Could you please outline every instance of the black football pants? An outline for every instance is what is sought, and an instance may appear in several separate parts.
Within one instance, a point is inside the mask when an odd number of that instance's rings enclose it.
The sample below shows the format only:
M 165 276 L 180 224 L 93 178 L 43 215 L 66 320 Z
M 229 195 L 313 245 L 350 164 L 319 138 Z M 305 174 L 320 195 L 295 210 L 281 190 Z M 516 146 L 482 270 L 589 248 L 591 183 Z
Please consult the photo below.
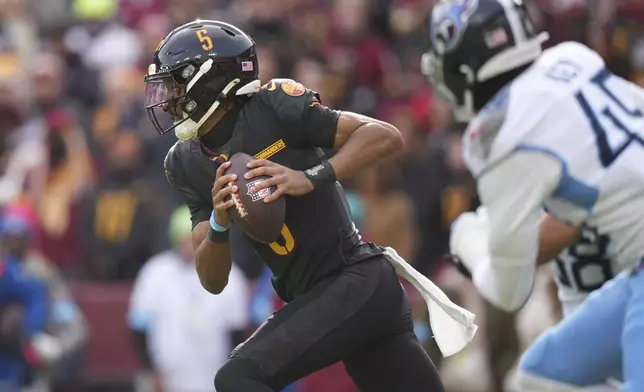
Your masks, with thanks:
M 351 378 L 362 392 L 443 392 L 444 388 L 435 368 L 414 334 L 409 304 L 393 267 L 383 255 L 373 259 L 348 267 L 338 275 L 328 278 L 275 313 L 249 339 L 234 350 L 228 361 L 218 372 L 215 378 L 216 392 L 279 392 L 286 386 L 307 375 L 342 360 Z

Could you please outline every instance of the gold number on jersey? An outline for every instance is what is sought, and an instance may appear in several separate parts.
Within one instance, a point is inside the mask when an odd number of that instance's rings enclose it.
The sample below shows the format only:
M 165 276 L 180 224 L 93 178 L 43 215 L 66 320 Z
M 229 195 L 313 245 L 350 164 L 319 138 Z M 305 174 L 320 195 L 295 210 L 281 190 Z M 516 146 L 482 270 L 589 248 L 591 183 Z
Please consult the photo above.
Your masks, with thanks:
M 281 230 L 281 235 L 284 241 L 284 245 L 282 245 L 276 241 L 269 244 L 269 245 L 274 252 L 279 255 L 282 256 L 288 255 L 293 250 L 295 243 L 294 238 L 287 225 L 285 223 Z
M 213 44 L 211 39 L 208 35 L 208 31 L 205 29 L 201 29 L 196 31 L 196 34 L 199 40 L 202 44 L 202 47 L 204 51 L 209 51 L 213 49 Z

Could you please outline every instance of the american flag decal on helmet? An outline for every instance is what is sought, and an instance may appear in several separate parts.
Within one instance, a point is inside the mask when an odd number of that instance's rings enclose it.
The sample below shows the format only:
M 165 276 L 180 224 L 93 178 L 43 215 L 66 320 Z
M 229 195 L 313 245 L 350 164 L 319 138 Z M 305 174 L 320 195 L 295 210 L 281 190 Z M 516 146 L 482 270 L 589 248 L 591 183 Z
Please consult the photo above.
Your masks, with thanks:
M 241 67 L 243 72 L 252 71 L 254 70 L 254 67 L 252 62 L 250 61 L 245 61 L 241 63 Z

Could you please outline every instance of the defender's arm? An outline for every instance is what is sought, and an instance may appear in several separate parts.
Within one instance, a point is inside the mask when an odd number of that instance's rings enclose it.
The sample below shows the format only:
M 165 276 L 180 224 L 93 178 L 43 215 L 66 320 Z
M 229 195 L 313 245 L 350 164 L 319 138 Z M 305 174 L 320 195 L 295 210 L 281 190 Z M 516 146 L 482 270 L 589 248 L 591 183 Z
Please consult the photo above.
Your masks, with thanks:
M 554 191 L 562 174 L 561 162 L 550 156 L 539 152 L 527 151 L 513 154 L 481 176 L 477 182 L 482 203 L 486 208 L 486 218 L 468 216 L 455 222 L 452 232 L 451 245 L 453 253 L 460 257 L 471 272 L 474 283 L 481 294 L 494 305 L 508 311 L 513 311 L 522 307 L 530 296 L 534 282 L 537 259 L 540 247 L 557 251 L 559 247 L 547 242 L 549 238 L 542 238 L 544 243 L 540 244 L 539 223 L 543 215 L 542 206 L 544 199 Z M 550 257 L 549 252 L 545 252 L 538 258 Z
M 537 260 L 537 265 L 545 264 L 552 261 L 566 249 L 576 243 L 579 238 L 581 231 L 581 227 L 570 225 L 555 218 L 548 214 L 542 218 L 539 227 L 539 250 Z

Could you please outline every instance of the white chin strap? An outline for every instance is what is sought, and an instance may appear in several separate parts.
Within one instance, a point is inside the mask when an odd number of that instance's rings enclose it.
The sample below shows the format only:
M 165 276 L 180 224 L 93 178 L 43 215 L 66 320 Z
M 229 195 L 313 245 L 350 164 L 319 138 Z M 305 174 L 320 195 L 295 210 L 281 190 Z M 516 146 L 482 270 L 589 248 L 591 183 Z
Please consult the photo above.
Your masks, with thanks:
M 198 139 L 199 130 L 208 119 L 209 119 L 229 93 L 240 82 L 240 78 L 236 78 L 226 85 L 219 96 L 198 122 L 188 118 L 176 126 L 174 131 L 177 138 L 184 141 Z M 186 89 L 187 94 L 202 76 L 209 72 L 212 66 L 213 60 L 211 59 L 202 64 L 197 74 L 189 82 Z M 255 93 L 260 90 L 261 85 L 258 79 L 240 88 L 235 95 L 249 95 Z M 188 113 L 184 112 L 184 119 L 190 116 Z
M 221 103 L 221 100 L 225 98 L 228 92 L 236 85 L 240 82 L 240 78 L 236 78 L 227 85 L 222 91 L 220 95 L 197 123 L 193 119 L 188 119 L 184 121 L 175 128 L 175 134 L 179 140 L 192 140 L 197 138 L 199 129 L 212 115 Z M 190 116 L 184 112 L 184 117 Z

